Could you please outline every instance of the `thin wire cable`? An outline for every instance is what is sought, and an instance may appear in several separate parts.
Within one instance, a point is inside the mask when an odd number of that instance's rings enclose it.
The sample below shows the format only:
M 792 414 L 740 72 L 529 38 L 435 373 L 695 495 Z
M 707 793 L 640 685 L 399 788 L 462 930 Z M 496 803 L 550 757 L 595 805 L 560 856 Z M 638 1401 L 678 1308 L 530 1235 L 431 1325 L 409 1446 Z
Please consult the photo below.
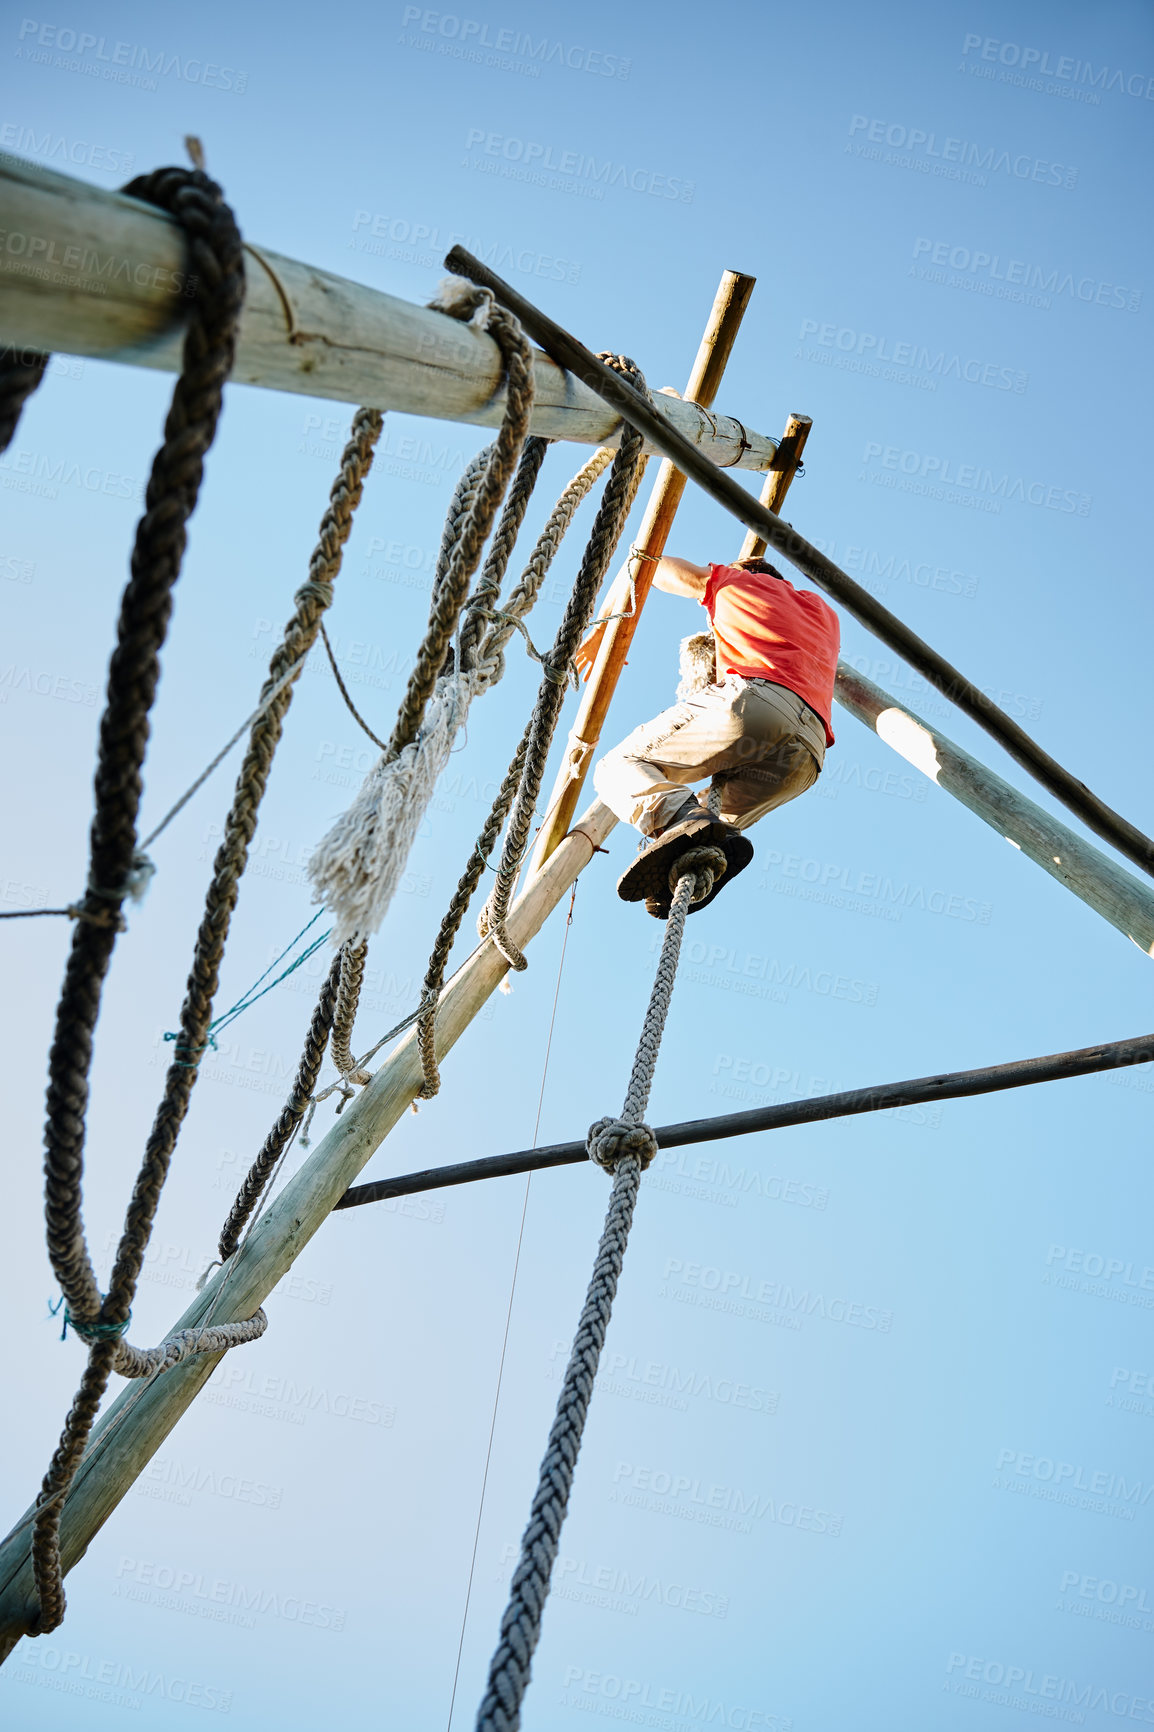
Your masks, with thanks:
M 361 715 L 354 703 L 342 676 L 323 622 L 320 627 L 320 633 L 336 683 L 346 705 L 353 717 L 364 732 L 382 752 L 387 750 L 386 744 L 379 739 Z
M 450 1732 L 455 1703 L 479 1542 L 508 1342 L 532 1177 L 530 1172 L 526 1181 L 492 1412 L 490 1428 L 457 1653 L 446 1730 Z M 559 962 L 536 1116 L 532 1147 L 536 1148 L 562 977 L 574 908 L 577 883 L 573 885 Z

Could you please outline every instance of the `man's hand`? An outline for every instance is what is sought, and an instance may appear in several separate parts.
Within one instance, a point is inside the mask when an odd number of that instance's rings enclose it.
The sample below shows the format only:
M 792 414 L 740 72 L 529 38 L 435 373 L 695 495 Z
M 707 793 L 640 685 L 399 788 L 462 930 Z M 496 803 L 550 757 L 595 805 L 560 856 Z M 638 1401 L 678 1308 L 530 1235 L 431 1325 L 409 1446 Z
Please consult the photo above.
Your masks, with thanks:
M 601 646 L 605 629 L 605 622 L 594 625 L 586 638 L 576 650 L 574 660 L 579 673 L 584 682 L 588 681 Z

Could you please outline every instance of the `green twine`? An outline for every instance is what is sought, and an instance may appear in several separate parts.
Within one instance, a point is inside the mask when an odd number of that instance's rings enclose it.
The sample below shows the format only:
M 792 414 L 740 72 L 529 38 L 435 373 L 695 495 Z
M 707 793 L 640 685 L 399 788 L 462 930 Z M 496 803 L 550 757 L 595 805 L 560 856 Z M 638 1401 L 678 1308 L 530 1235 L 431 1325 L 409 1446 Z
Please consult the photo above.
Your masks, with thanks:
M 310 944 L 280 975 L 262 986 L 267 977 L 310 929 L 326 910 L 321 908 L 236 1003 L 209 1025 L 206 1042 L 195 1048 L 182 1043 L 180 1032 L 164 1032 L 164 1042 L 181 1042 L 178 1051 L 192 1052 L 198 1055 L 190 1060 L 174 1056 L 173 1063 L 182 1068 L 195 1068 L 206 1050 L 217 1050 L 216 1035 L 301 966 L 319 949 L 331 934 L 331 928 Z
M 64 1304 L 62 1333 L 60 1339 L 65 1340 L 70 1325 L 77 1336 L 89 1345 L 104 1340 L 122 1338 L 127 1331 L 131 1320 L 131 1310 L 122 1323 L 80 1322 L 73 1317 L 62 1296 L 56 1306 L 50 1306 L 51 1315 L 55 1316 Z

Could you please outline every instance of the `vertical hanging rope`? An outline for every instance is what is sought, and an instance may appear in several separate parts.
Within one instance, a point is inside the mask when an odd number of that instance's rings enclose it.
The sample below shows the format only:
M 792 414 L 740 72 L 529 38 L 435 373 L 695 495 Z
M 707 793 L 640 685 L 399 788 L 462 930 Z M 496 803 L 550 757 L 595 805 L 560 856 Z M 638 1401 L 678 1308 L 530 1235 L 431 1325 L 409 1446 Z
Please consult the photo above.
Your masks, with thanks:
M 446 524 L 428 624 L 387 747 L 350 806 L 319 844 L 307 866 L 316 897 L 335 915 L 335 943 L 368 939 L 381 923 L 392 900 L 424 811 L 479 683 L 473 673 L 446 670 L 453 639 L 482 550 L 528 434 L 534 384 L 532 352 L 516 321 L 486 293 L 461 284 L 443 289 L 441 307 L 461 319 L 478 315 L 499 346 L 505 366 L 507 394 L 504 419 L 479 473 L 472 467 L 458 487 L 451 523 Z
M 587 1135 L 590 1158 L 613 1175 L 612 1191 L 595 1263 L 562 1386 L 520 1552 L 476 1724 L 476 1732 L 517 1732 L 521 1722 L 521 1706 L 528 1683 L 587 1413 L 625 1253 L 643 1169 L 649 1166 L 658 1148 L 654 1131 L 643 1121 L 670 1002 L 689 903 L 707 895 L 726 860 L 721 849 L 700 848 L 681 856 L 670 874 L 673 899 L 655 979 L 621 1115 L 596 1121 Z
M 529 840 L 530 828 L 564 696 L 573 656 L 589 625 L 599 588 L 618 544 L 641 481 L 646 463 L 643 437 L 626 424 L 581 566 L 578 577 L 552 651 L 544 659 L 544 674 L 533 716 L 520 789 L 509 821 L 495 884 L 478 923 L 481 936 L 489 936 L 514 970 L 523 970 L 528 963 L 506 930 L 508 909 Z M 639 369 L 626 357 L 607 354 L 601 357 L 643 389 L 645 383 Z

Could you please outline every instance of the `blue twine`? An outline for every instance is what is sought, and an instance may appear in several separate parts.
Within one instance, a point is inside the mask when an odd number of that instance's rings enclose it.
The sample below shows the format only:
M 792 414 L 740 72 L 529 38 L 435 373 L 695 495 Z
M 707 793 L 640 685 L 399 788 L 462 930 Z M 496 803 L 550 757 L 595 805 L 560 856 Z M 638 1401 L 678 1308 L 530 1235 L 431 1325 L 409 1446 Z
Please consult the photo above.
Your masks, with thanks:
M 208 1050 L 217 1050 L 216 1033 L 222 1030 L 301 966 L 321 947 L 331 934 L 331 928 L 314 941 L 277 977 L 262 986 L 267 977 L 310 929 L 326 910 L 321 908 L 232 1007 L 224 1012 L 209 1025 L 206 1043 L 193 1049 L 183 1045 L 182 1050 L 195 1052 L 198 1056 L 188 1061 L 174 1056 L 173 1063 L 182 1068 L 195 1068 L 200 1062 L 199 1055 Z M 181 1041 L 180 1032 L 170 1032 L 163 1035 L 165 1043 Z

